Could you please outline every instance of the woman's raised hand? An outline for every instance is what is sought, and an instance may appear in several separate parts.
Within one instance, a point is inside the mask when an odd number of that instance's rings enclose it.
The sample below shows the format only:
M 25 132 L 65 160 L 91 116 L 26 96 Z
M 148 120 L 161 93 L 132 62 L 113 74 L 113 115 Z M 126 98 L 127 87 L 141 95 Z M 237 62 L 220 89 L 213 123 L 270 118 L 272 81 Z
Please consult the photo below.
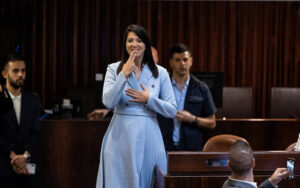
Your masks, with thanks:
M 127 61 L 124 65 L 122 69 L 122 71 L 126 78 L 129 78 L 127 77 L 131 74 L 130 73 L 134 71 L 136 67 L 135 60 L 137 52 L 135 49 L 130 55 Z

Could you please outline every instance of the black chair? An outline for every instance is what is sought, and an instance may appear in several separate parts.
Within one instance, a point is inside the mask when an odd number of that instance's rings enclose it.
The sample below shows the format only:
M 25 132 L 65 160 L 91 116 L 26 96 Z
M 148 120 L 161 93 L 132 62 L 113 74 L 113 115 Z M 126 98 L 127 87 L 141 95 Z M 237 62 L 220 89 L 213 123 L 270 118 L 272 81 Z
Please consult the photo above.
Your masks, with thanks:
M 252 116 L 252 88 L 250 87 L 223 87 L 223 103 L 222 108 L 217 109 L 216 117 L 219 118 L 224 118 L 222 117 L 231 118 L 251 118 Z
M 271 90 L 271 118 L 299 118 L 300 116 L 300 88 L 292 87 L 273 87 Z

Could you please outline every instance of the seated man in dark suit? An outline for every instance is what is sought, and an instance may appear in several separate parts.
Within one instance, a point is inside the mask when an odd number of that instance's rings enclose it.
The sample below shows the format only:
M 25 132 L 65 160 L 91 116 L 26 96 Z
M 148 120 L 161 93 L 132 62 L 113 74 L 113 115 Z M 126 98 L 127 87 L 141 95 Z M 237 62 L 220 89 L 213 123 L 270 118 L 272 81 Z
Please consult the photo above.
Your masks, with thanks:
M 32 92 L 21 90 L 26 76 L 26 67 L 25 62 L 20 56 L 13 54 L 9 54 L 5 60 L 4 68 L 2 74 L 6 81 L 5 89 L 6 93 L 5 97 L 12 105 L 11 109 L 0 116 L 0 188 L 16 188 L 20 187 L 25 188 L 32 188 L 36 187 L 34 175 L 29 175 L 30 171 L 33 173 L 34 170 L 29 171 L 27 164 L 29 160 L 33 164 L 35 161 L 35 154 L 39 138 L 39 133 L 40 127 L 39 123 L 40 109 L 39 97 Z M 4 102 L 8 102 L 5 99 Z
M 237 141 L 230 147 L 229 154 L 229 160 L 228 165 L 232 171 L 232 175 L 223 184 L 222 188 L 256 188 L 257 186 L 255 182 L 254 183 L 253 169 L 255 166 L 255 160 L 253 156 L 253 151 L 251 147 L 248 143 L 241 141 Z M 286 168 L 277 168 L 270 178 L 266 179 L 258 188 L 272 188 L 277 187 L 277 185 L 281 180 L 286 178 L 289 174 Z

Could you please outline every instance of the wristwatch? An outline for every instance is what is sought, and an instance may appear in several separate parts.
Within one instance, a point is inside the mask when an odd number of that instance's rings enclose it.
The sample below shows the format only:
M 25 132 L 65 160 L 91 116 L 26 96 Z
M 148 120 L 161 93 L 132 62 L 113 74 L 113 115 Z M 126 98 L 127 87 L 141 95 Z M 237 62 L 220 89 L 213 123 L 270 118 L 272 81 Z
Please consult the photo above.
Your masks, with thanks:
M 198 120 L 196 115 L 195 118 L 192 122 L 193 125 L 197 125 L 198 124 Z

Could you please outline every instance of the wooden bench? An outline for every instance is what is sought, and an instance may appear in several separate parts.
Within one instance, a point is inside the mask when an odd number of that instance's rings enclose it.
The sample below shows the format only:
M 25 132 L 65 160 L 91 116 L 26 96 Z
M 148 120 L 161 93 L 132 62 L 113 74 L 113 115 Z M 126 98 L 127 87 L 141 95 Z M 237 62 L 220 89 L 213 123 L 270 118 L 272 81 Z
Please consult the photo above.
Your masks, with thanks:
M 231 170 L 227 167 L 228 153 L 226 152 L 168 152 L 168 173 L 164 174 L 159 167 L 156 167 L 156 180 L 155 184 L 156 188 L 202 188 L 221 187 L 226 179 L 231 175 Z M 280 187 L 295 188 L 300 186 L 300 152 L 270 151 L 261 151 L 259 152 L 254 152 L 256 163 L 253 173 L 254 173 L 255 180 L 258 184 L 266 179 L 279 167 L 286 167 L 286 162 L 287 158 L 291 157 L 295 159 L 295 179 L 291 181 L 289 180 L 282 180 L 279 185 Z

